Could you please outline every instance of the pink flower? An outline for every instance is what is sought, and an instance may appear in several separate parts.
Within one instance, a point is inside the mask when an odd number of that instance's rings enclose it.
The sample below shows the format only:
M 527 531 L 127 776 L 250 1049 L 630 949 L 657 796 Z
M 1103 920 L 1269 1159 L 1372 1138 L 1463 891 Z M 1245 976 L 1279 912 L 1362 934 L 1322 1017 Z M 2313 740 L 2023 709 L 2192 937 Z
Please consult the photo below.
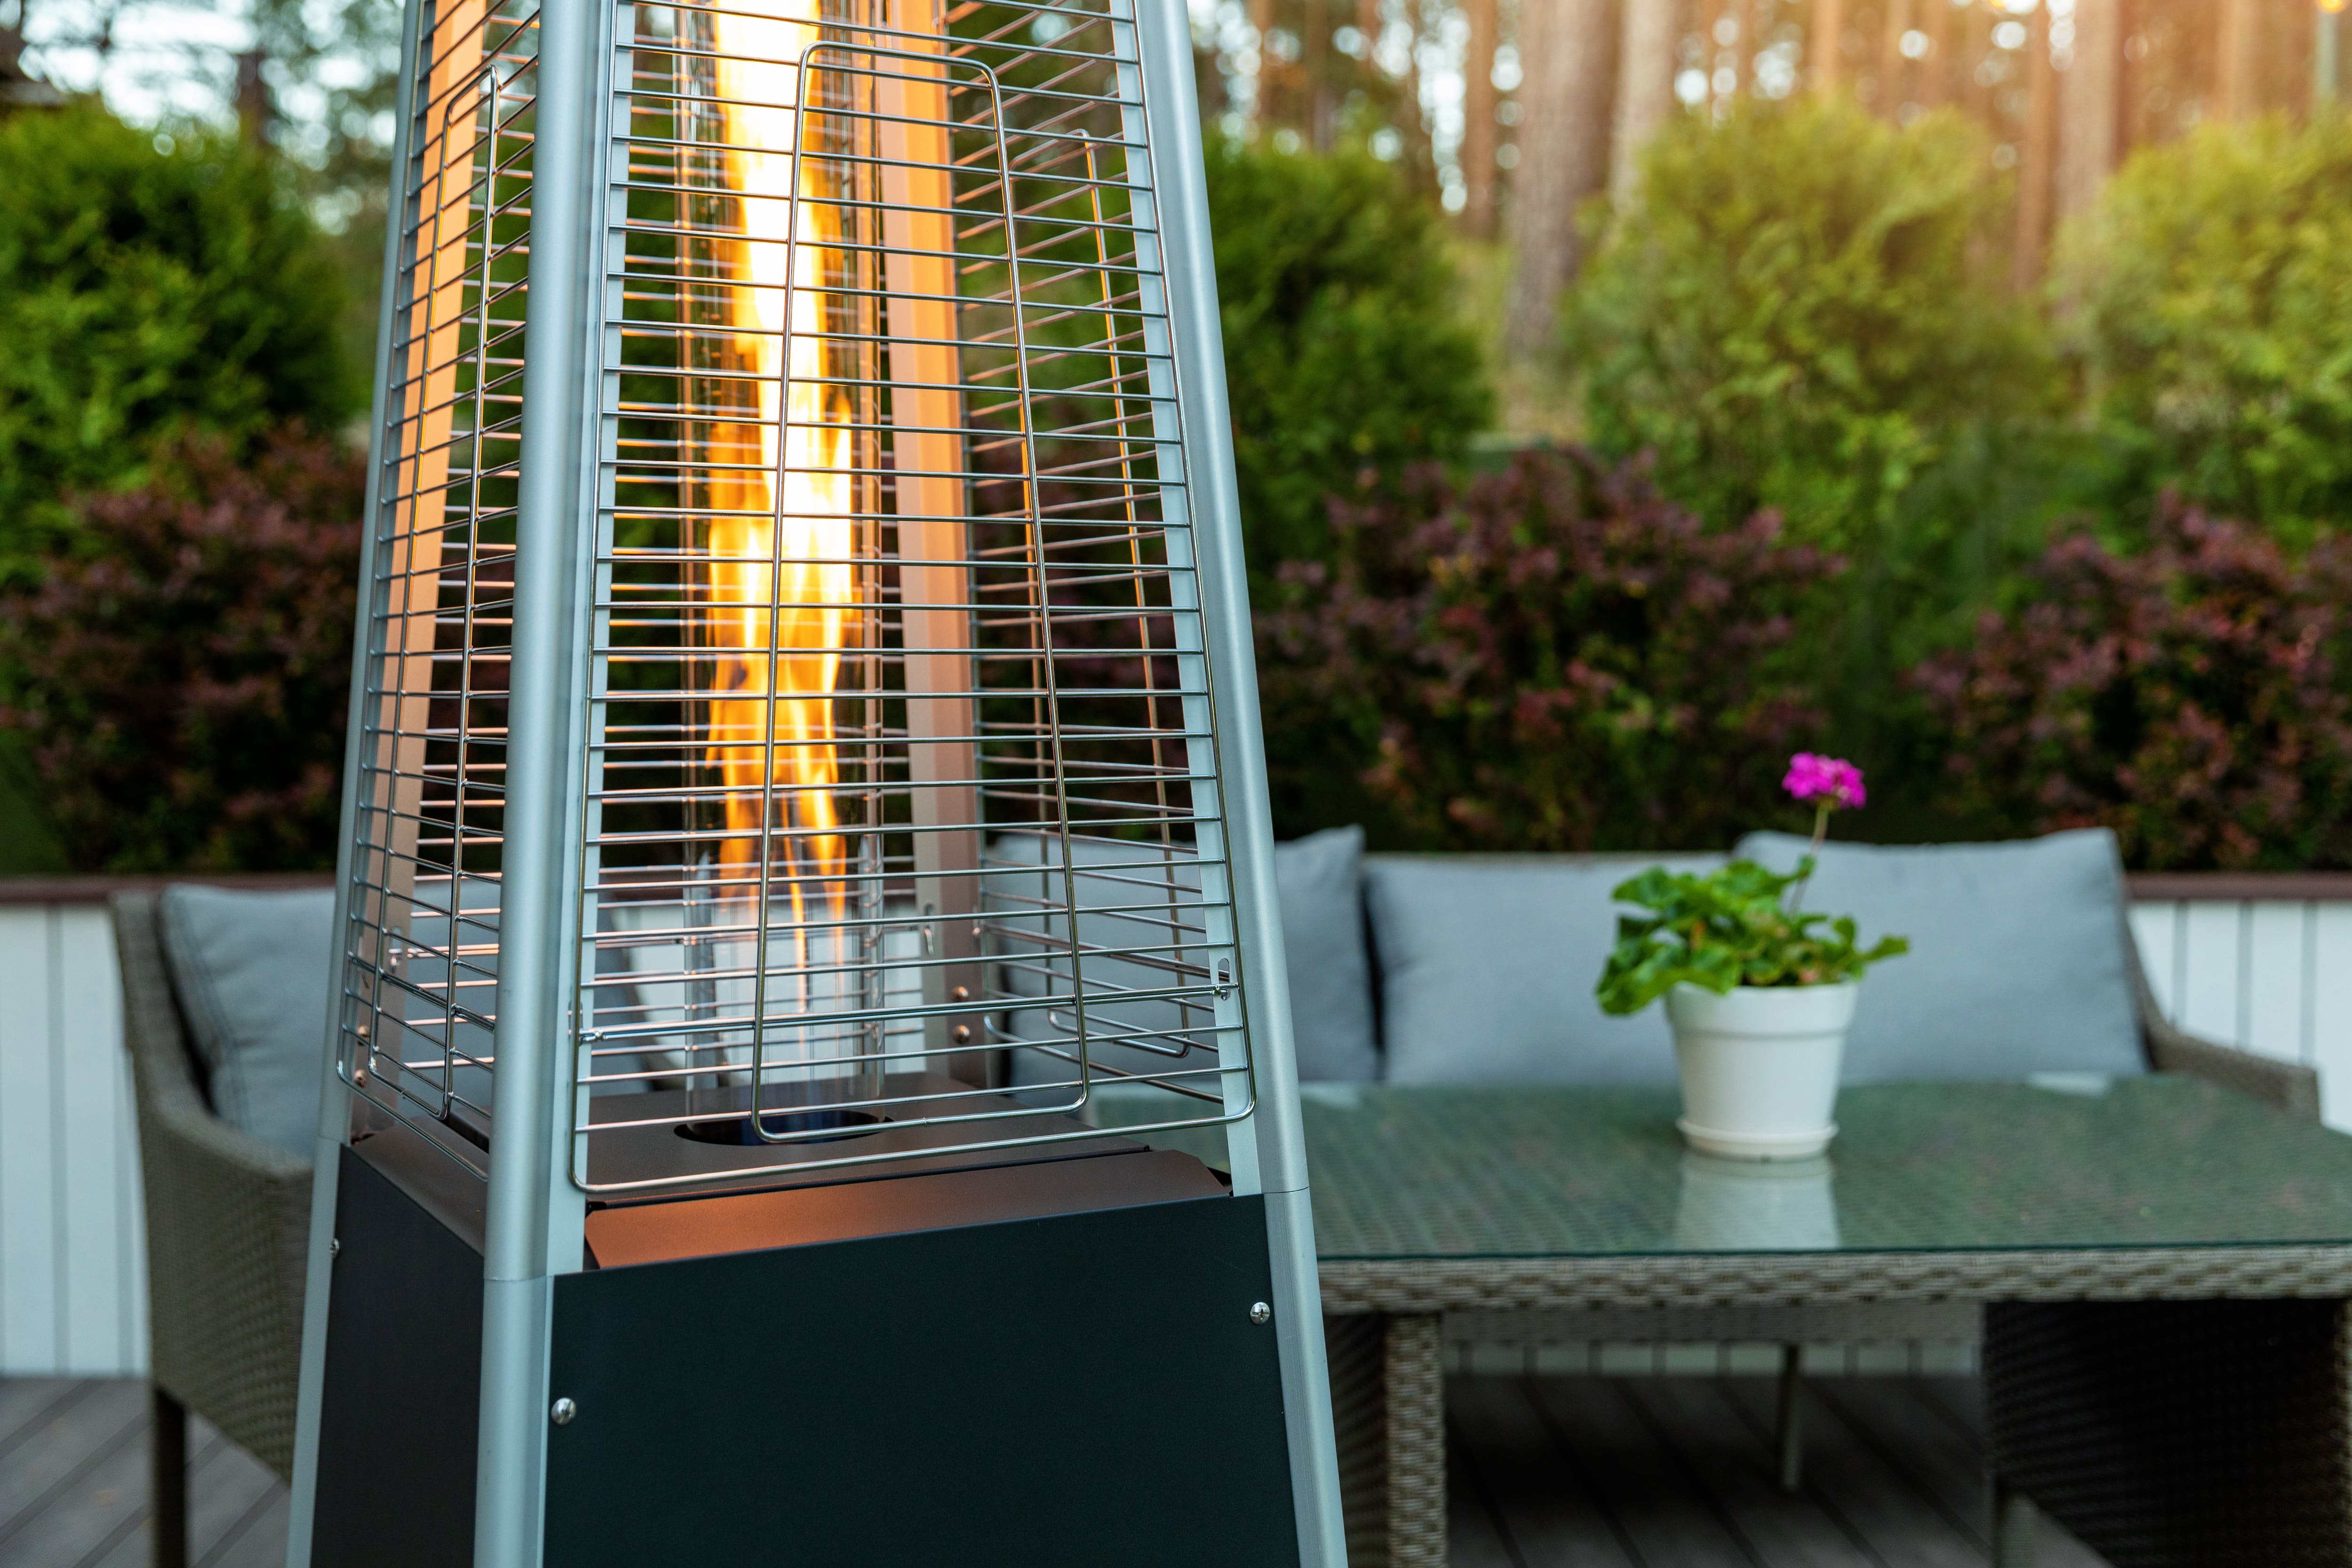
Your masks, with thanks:
M 1802 751 L 1792 756 L 1782 787 L 1799 802 L 1820 803 L 1831 808 L 1859 808 L 1867 801 L 1862 770 L 1847 760 Z

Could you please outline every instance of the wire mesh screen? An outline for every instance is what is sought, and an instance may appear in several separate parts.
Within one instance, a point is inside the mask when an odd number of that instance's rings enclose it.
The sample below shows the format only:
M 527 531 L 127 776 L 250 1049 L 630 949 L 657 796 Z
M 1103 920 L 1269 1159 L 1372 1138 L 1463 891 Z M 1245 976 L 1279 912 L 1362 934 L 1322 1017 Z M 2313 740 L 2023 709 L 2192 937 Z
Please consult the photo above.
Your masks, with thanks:
M 677 1143 L 730 1149 L 730 1171 L 861 1163 L 1088 1135 L 1067 1117 L 1109 1089 L 1162 1103 L 1139 1118 L 1175 1125 L 1243 1115 L 1254 1103 L 1231 932 L 1211 723 L 1132 26 L 1105 8 L 908 0 L 745 0 L 736 5 L 625 5 L 615 10 L 600 480 L 582 852 L 578 1179 L 598 1190 L 678 1182 Z
M 507 683 L 537 24 L 536 4 L 446 0 L 420 17 L 394 296 L 395 308 L 381 442 L 358 800 L 346 955 L 341 1071 L 378 1109 L 434 1130 L 439 1146 L 486 1170 L 497 952 Z

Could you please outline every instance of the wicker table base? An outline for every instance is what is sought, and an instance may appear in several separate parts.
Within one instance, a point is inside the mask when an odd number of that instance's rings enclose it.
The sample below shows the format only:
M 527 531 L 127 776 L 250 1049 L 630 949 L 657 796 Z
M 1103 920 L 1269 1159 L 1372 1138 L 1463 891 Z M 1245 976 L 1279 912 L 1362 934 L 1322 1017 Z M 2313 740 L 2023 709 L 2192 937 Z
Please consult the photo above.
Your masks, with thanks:
M 1985 1372 L 1991 1457 L 2004 1495 L 2028 1497 L 2119 1568 L 2352 1563 L 2352 1246 L 2305 1245 L 1926 1253 L 1780 1254 L 1599 1259 L 1326 1260 L 1321 1276 L 1351 1568 L 1441 1568 L 1446 1560 L 1441 1314 L 1450 1311 L 1530 1312 L 1605 1304 L 1699 1308 L 1771 1303 L 1974 1301 L 1986 1302 Z

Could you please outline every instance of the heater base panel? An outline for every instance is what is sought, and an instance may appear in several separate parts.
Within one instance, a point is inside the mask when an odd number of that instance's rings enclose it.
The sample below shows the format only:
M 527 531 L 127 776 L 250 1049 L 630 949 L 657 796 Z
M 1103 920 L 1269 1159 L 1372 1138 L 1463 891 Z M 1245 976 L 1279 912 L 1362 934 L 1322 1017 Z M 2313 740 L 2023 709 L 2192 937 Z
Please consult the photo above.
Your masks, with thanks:
M 336 1207 L 334 1279 L 331 1297 L 311 1558 L 312 1568 L 472 1568 L 482 1333 L 483 1260 L 478 1247 L 409 1190 L 349 1145 L 341 1150 Z M 422 1163 L 441 1158 L 419 1150 Z
M 1299 1561 L 1276 1330 L 1251 1312 L 1274 1297 L 1263 1199 L 1222 1197 L 586 1271 L 555 1282 L 551 1392 L 578 1415 L 550 1433 L 545 1560 L 552 1568 L 596 1568 L 685 1560 L 776 1568 L 953 1564 L 958 1568 L 1297 1568 Z

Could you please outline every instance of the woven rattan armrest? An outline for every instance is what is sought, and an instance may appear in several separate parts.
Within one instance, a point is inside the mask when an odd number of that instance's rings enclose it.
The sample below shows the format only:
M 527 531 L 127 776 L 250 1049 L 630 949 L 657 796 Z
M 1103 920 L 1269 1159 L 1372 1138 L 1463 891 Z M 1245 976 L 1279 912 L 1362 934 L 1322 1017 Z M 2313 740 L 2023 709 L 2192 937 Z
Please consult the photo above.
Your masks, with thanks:
M 2315 1122 L 2321 1113 L 2318 1074 L 2314 1068 L 2227 1047 L 2185 1032 L 2163 1018 L 2127 926 L 2127 950 L 2144 1047 L 2150 1065 L 2158 1071 L 2194 1076 L 2260 1101 L 2288 1115 Z
M 285 1477 L 291 1469 L 311 1178 L 310 1163 L 264 1144 L 215 1116 L 198 1086 L 160 942 L 154 894 L 120 893 L 111 900 L 124 998 L 124 1036 L 131 1061 L 145 1201 L 152 1375 L 158 1384 Z

